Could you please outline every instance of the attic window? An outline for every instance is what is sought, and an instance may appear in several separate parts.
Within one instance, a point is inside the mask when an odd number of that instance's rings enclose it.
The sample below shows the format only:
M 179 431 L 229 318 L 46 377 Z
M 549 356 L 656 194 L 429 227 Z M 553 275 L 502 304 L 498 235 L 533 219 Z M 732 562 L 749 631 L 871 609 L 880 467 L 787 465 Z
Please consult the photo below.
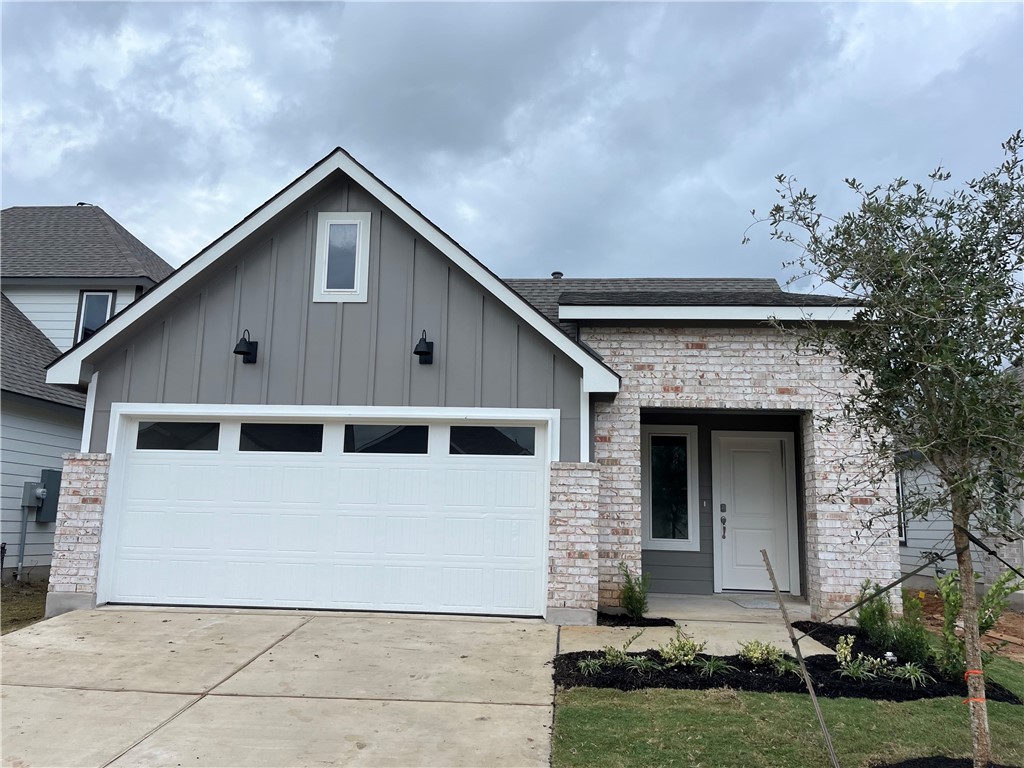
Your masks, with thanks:
M 313 302 L 366 302 L 367 296 L 369 249 L 371 213 L 320 212 L 318 217 L 315 276 Z
M 81 291 L 80 296 L 75 343 L 79 342 L 89 338 L 110 319 L 114 303 L 115 291 Z

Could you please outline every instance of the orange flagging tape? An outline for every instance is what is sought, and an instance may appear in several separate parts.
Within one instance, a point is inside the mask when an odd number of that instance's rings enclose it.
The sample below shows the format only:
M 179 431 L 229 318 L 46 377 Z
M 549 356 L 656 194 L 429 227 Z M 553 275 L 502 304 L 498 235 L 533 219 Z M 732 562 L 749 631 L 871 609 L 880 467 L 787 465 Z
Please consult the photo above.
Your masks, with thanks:
M 969 676 L 974 675 L 983 675 L 983 670 L 967 670 L 964 675 L 964 681 L 968 681 Z
M 981 703 L 985 702 L 986 698 L 968 698 L 963 700 L 963 704 L 974 703 Z

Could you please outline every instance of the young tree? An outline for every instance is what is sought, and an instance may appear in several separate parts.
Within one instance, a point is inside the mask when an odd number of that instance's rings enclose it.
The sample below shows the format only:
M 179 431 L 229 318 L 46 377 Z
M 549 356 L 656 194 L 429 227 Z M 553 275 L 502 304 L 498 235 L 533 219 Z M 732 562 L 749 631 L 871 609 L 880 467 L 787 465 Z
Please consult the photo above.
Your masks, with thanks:
M 853 323 L 812 324 L 798 331 L 801 348 L 833 355 L 856 386 L 843 399 L 842 417 L 856 428 L 877 472 L 892 472 L 897 456 L 912 451 L 932 464 L 941 480 L 943 499 L 923 500 L 909 511 L 914 516 L 947 503 L 963 596 L 962 609 L 975 768 L 985 768 L 992 760 L 983 675 L 971 671 L 983 670 L 969 530 L 1020 538 L 1024 529 L 1014 517 L 1024 486 L 1024 399 L 1020 379 L 1007 371 L 1009 364 L 1020 365 L 1024 346 L 1024 139 L 1019 131 L 1004 143 L 1005 160 L 998 168 L 958 188 L 943 190 L 951 175 L 940 167 L 930 175 L 928 184 L 912 184 L 902 177 L 885 186 L 869 188 L 852 178 L 845 181 L 859 205 L 835 220 L 818 211 L 816 197 L 786 175 L 777 176 L 779 200 L 761 221 L 769 224 L 771 239 L 797 245 L 801 255 L 789 264 L 803 277 L 856 303 Z

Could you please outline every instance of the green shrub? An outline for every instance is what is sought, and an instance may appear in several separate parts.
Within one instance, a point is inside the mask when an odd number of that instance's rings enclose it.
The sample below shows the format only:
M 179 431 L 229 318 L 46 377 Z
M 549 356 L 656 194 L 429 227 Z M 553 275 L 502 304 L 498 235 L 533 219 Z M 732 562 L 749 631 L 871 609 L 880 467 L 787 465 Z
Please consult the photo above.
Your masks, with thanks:
M 633 656 L 628 659 L 625 665 L 627 669 L 638 674 L 640 676 L 645 676 L 650 674 L 651 672 L 660 670 L 664 667 L 655 660 L 647 656 Z
M 577 662 L 577 668 L 580 673 L 585 676 L 589 676 L 600 673 L 603 669 L 604 665 L 601 659 L 595 658 L 589 658 L 585 659 L 582 659 Z
M 910 683 L 912 689 L 916 689 L 920 685 L 923 689 L 930 682 L 934 682 L 934 678 L 924 671 L 923 667 L 919 664 L 912 662 L 908 663 L 888 669 L 886 674 L 893 679 Z
M 776 675 L 781 677 L 787 675 L 802 676 L 802 671 L 796 659 L 787 655 L 783 655 L 772 663 L 772 668 Z
M 740 658 L 750 663 L 758 666 L 771 665 L 775 665 L 783 656 L 782 650 L 773 644 L 755 640 L 753 640 L 741 645 L 739 653 Z
M 966 652 L 964 640 L 955 633 L 962 608 L 962 593 L 958 571 L 951 571 L 936 580 L 939 595 L 943 603 L 943 624 L 938 651 L 933 652 L 935 661 L 944 676 L 953 679 L 961 676 L 966 668 Z M 978 620 L 979 634 L 983 635 L 993 627 L 1008 604 L 1008 597 L 1021 586 L 1012 572 L 1008 571 L 999 577 L 980 599 L 978 605 Z
M 602 649 L 602 666 L 613 667 L 627 666 L 631 658 L 628 653 L 629 648 L 644 632 L 643 628 L 637 632 L 628 638 L 621 648 L 610 645 L 606 646 Z
M 677 626 L 675 630 L 675 637 L 658 648 L 659 652 L 665 661 L 668 668 L 693 664 L 696 658 L 706 646 L 706 642 L 697 643 L 687 635 Z
M 619 563 L 619 571 L 623 578 L 623 585 L 620 592 L 620 598 L 621 604 L 627 615 L 634 620 L 642 619 L 648 608 L 648 596 L 650 584 L 650 574 L 645 574 L 638 576 L 633 575 L 624 561 Z
M 878 586 L 866 580 L 861 589 L 860 600 L 872 596 L 858 611 L 857 624 L 876 648 L 893 652 L 899 660 L 922 664 L 928 661 L 931 656 L 929 633 L 923 622 L 923 610 L 920 602 L 908 592 L 904 591 L 904 614 L 898 618 L 894 618 L 888 595 L 881 592 Z

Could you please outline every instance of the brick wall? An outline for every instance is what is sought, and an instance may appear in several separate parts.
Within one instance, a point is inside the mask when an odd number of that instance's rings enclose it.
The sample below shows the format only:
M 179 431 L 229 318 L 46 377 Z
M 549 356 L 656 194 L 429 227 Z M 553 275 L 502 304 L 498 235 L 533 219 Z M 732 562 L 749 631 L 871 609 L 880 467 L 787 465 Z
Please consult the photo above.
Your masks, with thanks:
M 849 428 L 837 422 L 822 430 L 827 418 L 838 414 L 838 396 L 852 386 L 831 359 L 796 352 L 794 340 L 771 328 L 657 328 L 645 327 L 581 328 L 582 336 L 622 378 L 620 392 L 612 402 L 595 402 L 594 461 L 603 468 L 600 496 L 599 593 L 601 605 L 617 605 L 621 579 L 617 569 L 621 560 L 638 570 L 640 559 L 640 408 L 745 409 L 793 410 L 803 413 L 803 464 L 807 594 L 816 617 L 832 615 L 851 603 L 865 577 L 884 583 L 899 577 L 898 544 L 895 533 L 876 522 L 870 532 L 863 527 L 895 494 L 891 484 L 836 495 L 841 483 L 858 473 L 860 447 Z
M 110 454 L 69 453 L 63 455 L 64 461 L 55 532 L 53 557 L 48 590 L 52 593 L 83 593 L 95 595 L 99 557 L 100 532 L 106 496 Z
M 553 462 L 550 466 L 550 515 L 548 608 L 559 608 L 596 610 L 598 599 L 598 491 L 601 480 L 601 467 L 592 463 Z

